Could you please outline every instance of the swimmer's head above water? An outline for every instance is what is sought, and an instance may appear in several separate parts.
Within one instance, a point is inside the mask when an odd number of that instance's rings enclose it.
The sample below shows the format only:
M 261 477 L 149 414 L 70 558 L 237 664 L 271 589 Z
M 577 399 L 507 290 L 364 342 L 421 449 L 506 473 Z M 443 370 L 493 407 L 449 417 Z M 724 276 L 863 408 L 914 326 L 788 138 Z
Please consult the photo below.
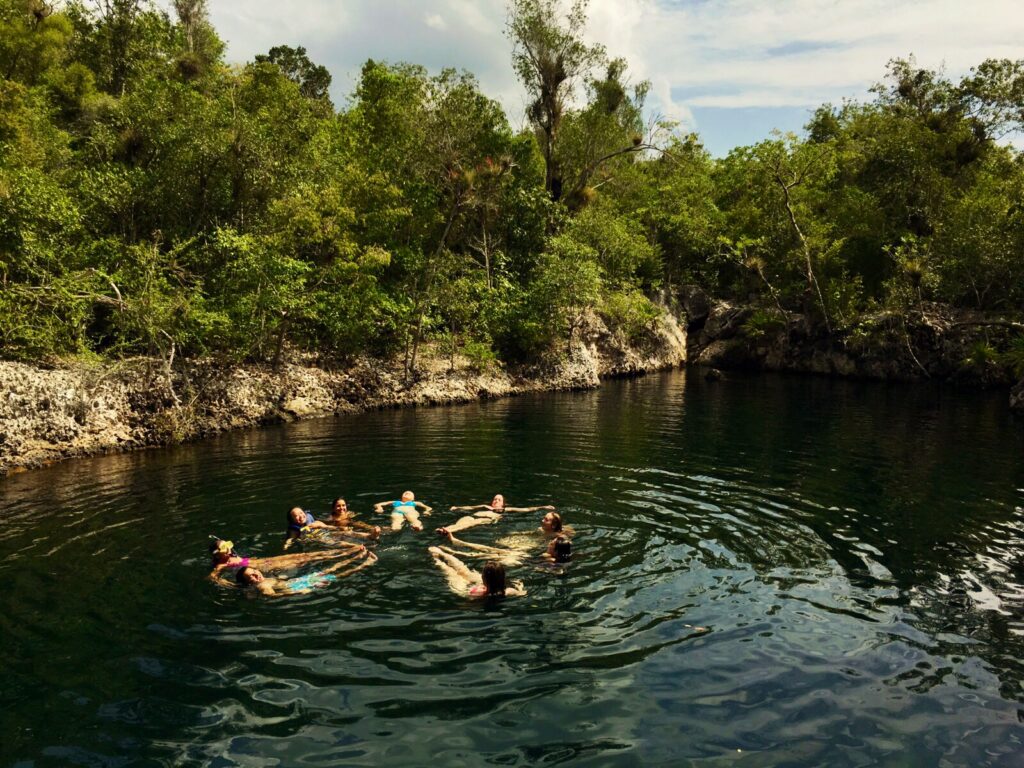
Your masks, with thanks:
M 211 535 L 211 540 L 209 548 L 214 564 L 224 563 L 228 561 L 233 557 L 237 557 L 237 553 L 234 550 L 232 541 L 224 540 Z
M 492 596 L 504 596 L 506 591 L 506 576 L 504 566 L 500 563 L 496 561 L 488 561 L 484 565 L 481 571 L 481 579 L 487 591 L 487 595 Z
M 547 533 L 560 533 L 563 529 L 562 519 L 559 513 L 555 512 L 547 512 L 541 520 L 541 528 Z
M 211 554 L 219 554 L 230 555 L 234 553 L 233 542 L 229 540 L 224 540 L 211 535 L 209 550 Z
M 401 496 L 401 502 L 411 502 L 415 500 L 415 494 L 411 491 L 404 491 Z
M 337 517 L 342 517 L 348 515 L 349 513 L 346 500 L 340 497 L 334 500 L 332 508 L 332 516 Z
M 302 529 L 313 521 L 312 516 L 300 507 L 293 507 L 288 511 L 287 518 L 288 527 L 289 531 L 296 534 L 301 533 Z
M 490 507 L 493 509 L 504 509 L 505 505 L 505 501 L 502 494 L 495 494 L 491 502 Z
M 239 569 L 236 575 L 236 581 L 241 586 L 250 586 L 258 584 L 264 580 L 264 576 L 261 571 L 253 567 L 244 567 Z
M 571 540 L 565 536 L 559 535 L 550 542 L 547 551 L 549 557 L 556 563 L 565 563 L 570 561 L 572 557 L 572 549 Z

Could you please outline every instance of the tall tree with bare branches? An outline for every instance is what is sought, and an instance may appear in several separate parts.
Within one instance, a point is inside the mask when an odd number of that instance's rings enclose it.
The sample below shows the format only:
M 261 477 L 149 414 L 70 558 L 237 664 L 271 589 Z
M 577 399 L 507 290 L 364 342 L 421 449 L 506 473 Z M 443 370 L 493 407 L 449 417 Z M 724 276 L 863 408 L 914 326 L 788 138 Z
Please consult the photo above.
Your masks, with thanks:
M 545 162 L 545 187 L 552 200 L 558 201 L 563 195 L 563 176 L 556 150 L 564 116 L 577 84 L 586 79 L 593 69 L 606 60 L 604 46 L 587 44 L 582 37 L 587 18 L 588 0 L 574 0 L 563 15 L 559 0 L 513 0 L 510 5 L 507 33 L 513 44 L 513 66 L 519 78 L 526 87 L 532 100 L 527 109 L 527 115 L 536 132 Z

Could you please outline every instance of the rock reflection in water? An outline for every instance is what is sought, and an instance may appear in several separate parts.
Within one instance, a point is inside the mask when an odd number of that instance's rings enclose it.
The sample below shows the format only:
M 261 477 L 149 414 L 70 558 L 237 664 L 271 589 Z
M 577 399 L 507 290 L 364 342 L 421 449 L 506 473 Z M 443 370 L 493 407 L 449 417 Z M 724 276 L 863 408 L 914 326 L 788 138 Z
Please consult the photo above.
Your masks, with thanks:
M 533 396 L 454 408 L 376 413 L 223 436 L 200 445 L 76 462 L 5 479 L 0 486 L 0 573 L 5 583 L 0 613 L 5 652 L 0 659 L 0 762 L 35 764 L 425 764 L 722 765 L 1016 765 L 1022 750 L 1024 552 L 1024 437 L 999 396 L 967 395 L 946 389 L 764 376 L 714 382 L 682 373 L 611 383 L 595 393 Z M 228 535 L 246 555 L 279 554 L 284 510 L 298 502 L 323 516 L 339 493 L 364 520 L 371 521 L 370 502 L 409 486 L 437 510 L 427 527 L 449 521 L 442 509 L 504 493 L 510 505 L 554 503 L 577 530 L 574 562 L 558 575 L 532 557 L 514 572 L 529 596 L 496 604 L 469 603 L 450 594 L 430 560 L 431 533 L 385 535 L 376 567 L 311 594 L 275 601 L 248 599 L 203 580 L 207 534 Z M 527 535 L 539 516 L 509 514 L 497 525 L 472 529 L 464 537 L 478 542 Z

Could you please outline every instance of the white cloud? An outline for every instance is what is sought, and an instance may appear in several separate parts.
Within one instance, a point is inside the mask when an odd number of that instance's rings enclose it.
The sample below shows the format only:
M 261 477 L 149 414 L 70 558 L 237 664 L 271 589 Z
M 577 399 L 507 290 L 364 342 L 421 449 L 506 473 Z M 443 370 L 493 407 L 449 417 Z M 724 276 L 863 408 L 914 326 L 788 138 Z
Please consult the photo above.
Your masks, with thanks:
M 424 18 L 424 23 L 431 28 L 439 31 L 443 31 L 447 29 L 447 24 L 444 18 L 440 14 L 434 13 L 427 13 Z
M 920 66 L 943 67 L 954 77 L 988 57 L 1020 58 L 1024 53 L 1024 3 L 1016 0 L 865 0 L 591 0 L 588 38 L 605 44 L 610 54 L 627 58 L 633 80 L 649 79 L 652 87 L 648 103 L 652 111 L 694 127 L 691 108 L 813 107 L 827 101 L 864 97 L 870 85 L 882 78 L 887 60 L 915 53 Z M 343 102 L 366 58 L 422 63 L 433 71 L 449 65 L 476 73 L 485 92 L 502 102 L 515 126 L 521 123 L 526 99 L 510 67 L 511 46 L 505 35 L 506 3 L 499 0 L 308 0 L 300 6 L 275 0 L 218 0 L 210 4 L 214 25 L 229 42 L 228 55 L 232 60 L 244 61 L 276 44 L 305 45 L 314 60 L 327 66 L 335 77 L 335 101 Z M 446 35 L 427 34 L 424 24 Z
M 922 67 L 946 66 L 953 75 L 991 56 L 1021 56 L 1024 36 L 1024 7 L 1016 0 L 982 0 L 971 5 L 943 0 L 868 0 L 763 2 L 759 0 L 721 0 L 717 2 L 644 4 L 641 44 L 649 69 L 668 74 L 675 92 L 698 94 L 686 99 L 688 103 L 720 106 L 815 105 L 822 101 L 862 95 L 870 84 L 882 78 L 887 60 L 915 53 Z

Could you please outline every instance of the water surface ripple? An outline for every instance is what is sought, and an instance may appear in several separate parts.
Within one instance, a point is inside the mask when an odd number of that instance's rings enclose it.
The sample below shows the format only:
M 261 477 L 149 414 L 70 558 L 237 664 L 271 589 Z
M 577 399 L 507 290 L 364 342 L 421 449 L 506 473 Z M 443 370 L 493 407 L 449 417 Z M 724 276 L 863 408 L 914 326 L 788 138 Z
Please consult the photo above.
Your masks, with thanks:
M 384 412 L 227 435 L 200 445 L 74 462 L 0 481 L 0 633 L 0 764 L 23 766 L 589 765 L 612 766 L 1021 766 L 1024 758 L 1024 432 L 999 397 L 932 388 L 764 376 L 711 383 L 681 372 L 607 385 L 595 393 L 534 396 L 445 409 Z M 323 515 L 339 493 L 368 521 L 371 504 L 408 487 L 437 509 L 428 525 L 454 520 L 448 505 L 483 502 L 500 490 L 513 505 L 555 503 L 576 530 L 576 560 L 561 574 L 532 559 L 516 570 L 530 595 L 493 605 L 469 603 L 448 592 L 425 550 L 435 535 L 406 531 L 383 538 L 377 566 L 311 594 L 276 600 L 257 599 L 204 580 L 206 536 L 218 532 L 251 556 L 281 552 L 284 510 L 299 503 Z M 480 543 L 530 532 L 540 515 L 523 513 L 465 535 Z

